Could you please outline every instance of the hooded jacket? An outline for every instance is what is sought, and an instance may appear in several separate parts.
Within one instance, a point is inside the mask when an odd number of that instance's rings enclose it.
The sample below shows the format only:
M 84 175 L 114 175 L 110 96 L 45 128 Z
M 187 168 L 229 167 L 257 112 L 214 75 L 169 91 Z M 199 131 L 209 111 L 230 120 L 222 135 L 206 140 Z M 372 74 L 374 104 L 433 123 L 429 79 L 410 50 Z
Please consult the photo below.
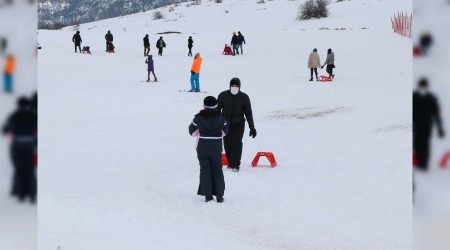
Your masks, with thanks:
M 79 30 L 78 32 L 77 30 L 76 35 L 75 33 L 72 39 L 72 40 L 75 44 L 76 45 L 80 45 L 80 44 L 82 41 L 80 34 Z
M 321 65 L 320 61 L 320 57 L 319 57 L 318 53 L 313 51 L 310 55 L 308 61 L 308 68 L 319 68 Z
M 154 65 L 152 57 L 152 55 L 148 55 L 148 57 L 145 62 L 148 66 L 148 71 L 154 71 Z
M 205 109 L 196 114 L 192 122 L 189 126 L 189 133 L 193 136 L 199 136 L 199 139 L 222 139 L 222 136 L 228 132 L 228 125 L 226 121 L 218 109 Z
M 194 57 L 193 65 L 192 63 L 191 71 L 194 72 L 198 74 L 200 74 L 200 70 L 202 62 L 202 58 L 200 56 L 195 58 Z

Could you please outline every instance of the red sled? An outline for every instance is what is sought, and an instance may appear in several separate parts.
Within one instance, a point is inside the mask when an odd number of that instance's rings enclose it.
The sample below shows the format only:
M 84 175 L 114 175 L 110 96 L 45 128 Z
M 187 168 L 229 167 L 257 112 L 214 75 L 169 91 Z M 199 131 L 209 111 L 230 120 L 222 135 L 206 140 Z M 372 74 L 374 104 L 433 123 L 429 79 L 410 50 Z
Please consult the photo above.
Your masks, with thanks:
M 262 156 L 266 157 L 269 161 L 271 165 L 272 168 L 278 165 L 277 164 L 277 163 L 274 156 L 272 152 L 258 152 L 251 163 L 252 167 L 256 167 L 261 156 Z
M 440 167 L 443 169 L 447 167 L 447 163 L 450 159 L 450 152 L 446 152 L 442 157 L 440 163 Z
M 331 82 L 332 81 L 332 77 L 328 76 L 325 76 L 323 75 L 319 77 L 319 81 L 324 82 Z
M 413 48 L 413 57 L 418 57 L 422 56 L 422 52 L 420 48 L 421 47 L 415 46 Z
M 223 166 L 227 166 L 228 164 L 227 158 L 225 153 L 222 153 L 222 164 Z

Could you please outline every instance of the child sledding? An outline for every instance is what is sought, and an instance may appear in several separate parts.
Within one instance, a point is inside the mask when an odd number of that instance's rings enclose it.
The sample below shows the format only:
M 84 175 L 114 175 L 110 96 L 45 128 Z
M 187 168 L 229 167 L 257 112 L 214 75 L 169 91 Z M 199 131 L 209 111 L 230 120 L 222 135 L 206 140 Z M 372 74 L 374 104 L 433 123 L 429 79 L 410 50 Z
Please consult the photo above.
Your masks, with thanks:
M 224 51 L 223 49 L 222 55 L 233 55 L 233 53 L 231 47 L 226 44 L 225 43 Z
M 108 45 L 107 50 L 108 53 L 115 53 L 115 47 L 112 42 L 113 41 L 108 41 Z
M 90 47 L 88 46 L 83 46 L 82 53 L 85 54 L 91 54 L 90 49 Z

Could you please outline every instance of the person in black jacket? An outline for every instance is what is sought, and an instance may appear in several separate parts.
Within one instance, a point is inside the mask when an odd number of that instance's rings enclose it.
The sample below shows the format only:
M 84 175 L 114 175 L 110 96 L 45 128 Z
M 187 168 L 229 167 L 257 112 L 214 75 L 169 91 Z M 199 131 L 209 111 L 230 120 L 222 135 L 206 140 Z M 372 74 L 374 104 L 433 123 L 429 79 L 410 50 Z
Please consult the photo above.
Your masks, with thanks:
M 237 37 L 236 32 L 233 32 L 233 35 L 230 43 L 233 49 L 233 55 L 234 57 L 237 53 L 239 56 L 238 47 L 238 35 Z
M 217 203 L 222 203 L 224 200 L 225 183 L 222 168 L 222 160 L 221 156 L 222 148 L 222 136 L 227 133 L 228 126 L 226 121 L 217 108 L 217 101 L 215 97 L 209 96 L 204 99 L 204 109 L 199 112 L 194 118 L 192 122 L 189 126 L 189 133 L 193 136 L 198 137 L 197 154 L 200 167 L 200 182 L 197 194 L 205 197 L 205 201 L 208 202 L 213 200 L 213 195 L 216 196 Z
M 156 47 L 158 48 L 158 55 L 162 56 L 163 48 L 167 47 L 166 46 L 165 42 L 164 41 L 162 36 L 161 36 L 156 43 Z
M 77 51 L 77 46 L 79 50 L 79 53 L 81 53 L 81 44 L 82 40 L 80 35 L 80 31 L 77 31 L 76 34 L 73 35 L 72 41 L 74 42 L 75 46 L 75 54 Z
M 30 101 L 24 97 L 18 99 L 18 109 L 9 116 L 3 128 L 3 134 L 11 134 L 12 142 L 10 151 L 14 169 L 13 181 L 11 195 L 16 196 L 21 201 L 28 197 L 30 198 L 30 202 L 36 202 L 37 186 L 36 176 L 33 162 L 33 158 L 35 149 L 37 130 L 37 117 L 30 106 Z
M 427 79 L 420 79 L 417 90 L 413 94 L 413 143 L 414 153 L 416 157 L 418 169 L 426 171 L 428 169 L 429 147 L 429 141 L 431 134 L 433 123 L 437 124 L 438 133 L 439 137 L 444 138 L 444 132 L 441 121 L 438 102 L 435 96 L 428 91 L 428 83 Z
M 245 121 L 247 120 L 250 130 L 249 135 L 254 138 L 257 134 L 254 124 L 250 99 L 249 96 L 240 90 L 241 84 L 239 78 L 233 78 L 230 82 L 230 89 L 220 93 L 218 97 L 218 104 L 217 109 L 221 111 L 229 126 L 227 135 L 224 138 L 224 142 L 225 150 L 228 162 L 229 163 L 228 168 L 236 172 L 238 172 L 240 168 L 243 144 L 242 140 L 245 128 Z
M 147 57 L 150 51 L 150 48 L 149 37 L 147 33 L 143 39 L 144 47 L 144 56 Z
M 109 45 L 110 44 L 114 43 L 113 42 L 113 36 L 111 32 L 110 31 L 109 29 L 106 35 L 105 34 L 106 46 L 106 51 L 108 51 Z
M 245 40 L 244 36 L 242 35 L 240 31 L 238 31 L 238 37 L 237 44 L 238 42 L 237 51 L 240 47 L 241 55 L 243 55 L 243 48 L 242 44 L 245 44 L 246 43 Z
M 191 48 L 192 49 L 194 41 L 193 40 L 191 36 L 189 36 L 188 43 L 189 53 L 188 51 L 188 56 L 192 56 L 190 57 L 194 56 L 192 54 Z

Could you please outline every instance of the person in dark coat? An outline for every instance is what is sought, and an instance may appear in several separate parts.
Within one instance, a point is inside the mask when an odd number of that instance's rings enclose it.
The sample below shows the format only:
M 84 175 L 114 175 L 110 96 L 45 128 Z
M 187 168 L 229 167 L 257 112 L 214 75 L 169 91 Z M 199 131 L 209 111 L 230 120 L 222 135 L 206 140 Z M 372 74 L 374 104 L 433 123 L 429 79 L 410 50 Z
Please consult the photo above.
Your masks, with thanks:
M 111 41 L 111 45 L 113 42 L 113 36 L 111 32 L 110 31 L 109 29 L 106 35 L 105 34 L 106 46 L 106 51 L 108 51 L 108 48 L 110 47 L 108 47 Z
M 419 42 L 420 48 L 422 54 L 425 55 L 427 54 L 429 49 L 433 43 L 433 40 L 431 35 L 429 32 L 425 32 L 421 34 Z
M 192 54 L 191 48 L 192 49 L 194 41 L 193 40 L 191 36 L 189 36 L 188 43 L 189 53 L 188 51 L 188 56 L 192 56 L 190 57 L 194 56 Z
M 230 82 L 230 89 L 220 93 L 218 97 L 218 104 L 217 109 L 220 110 L 227 121 L 228 125 L 228 132 L 224 139 L 224 143 L 227 159 L 229 164 L 227 168 L 231 169 L 235 172 L 238 172 L 240 168 L 243 145 L 242 140 L 245 128 L 245 121 L 247 120 L 250 130 L 249 135 L 253 138 L 255 138 L 257 134 L 254 124 L 250 99 L 249 96 L 240 90 L 241 84 L 239 78 L 233 78 Z
M 37 184 L 33 158 L 35 150 L 37 130 L 37 117 L 30 107 L 30 101 L 24 97 L 18 99 L 18 109 L 9 116 L 3 128 L 3 134 L 10 134 L 12 141 L 10 150 L 11 154 L 11 158 L 13 163 L 14 171 L 11 194 L 22 201 L 29 197 L 31 202 L 36 202 Z
M 144 47 L 144 56 L 148 56 L 148 55 L 150 51 L 150 48 L 149 37 L 147 33 L 143 39 Z
M 240 47 L 241 55 L 243 55 L 243 47 L 242 45 L 246 43 L 245 40 L 244 36 L 242 35 L 240 31 L 238 31 L 238 38 L 237 43 L 238 45 L 237 48 L 238 51 Z
M 433 124 L 437 126 L 439 137 L 444 138 L 444 132 L 440 116 L 439 105 L 437 99 L 428 89 L 428 79 L 421 79 L 418 84 L 418 88 L 413 94 L 413 147 L 417 162 L 418 169 L 426 171 L 428 169 L 429 149 L 430 147 L 429 142 L 431 135 Z
M 197 194 L 201 196 L 205 196 L 205 201 L 208 202 L 213 200 L 213 195 L 216 196 L 216 201 L 221 204 L 224 200 L 225 183 L 222 168 L 222 159 L 221 155 L 222 149 L 222 136 L 227 133 L 228 129 L 227 121 L 216 108 L 217 106 L 217 102 L 216 98 L 212 96 L 209 96 L 204 99 L 204 109 L 199 112 L 194 118 L 192 122 L 189 126 L 189 134 L 198 138 L 198 143 L 196 149 L 200 167 L 200 182 Z
M 156 47 L 158 48 L 158 55 L 162 56 L 163 48 L 167 47 L 166 46 L 165 42 L 164 41 L 162 36 L 161 36 L 156 43 Z
M 148 66 L 148 77 L 147 82 L 150 82 L 150 73 L 152 73 L 155 79 L 154 81 L 157 82 L 157 78 L 154 72 L 154 63 L 152 57 L 152 55 L 148 55 L 148 57 L 145 62 Z
M 82 40 L 80 35 L 80 31 L 77 31 L 76 34 L 73 35 L 72 41 L 74 42 L 75 46 L 75 54 L 77 51 L 77 46 L 79 50 L 79 53 L 81 53 L 82 49 L 81 51 L 81 46 Z
M 233 50 L 233 56 L 237 54 L 239 54 L 238 49 L 238 35 L 237 37 L 236 32 L 233 32 L 233 34 L 230 44 L 232 46 Z
M 333 68 L 335 68 L 334 62 L 335 58 L 334 54 L 331 49 L 330 47 L 327 52 L 327 57 L 325 63 L 321 66 L 322 70 L 324 66 L 327 65 L 326 70 L 326 72 L 330 75 L 328 76 L 334 79 Z

